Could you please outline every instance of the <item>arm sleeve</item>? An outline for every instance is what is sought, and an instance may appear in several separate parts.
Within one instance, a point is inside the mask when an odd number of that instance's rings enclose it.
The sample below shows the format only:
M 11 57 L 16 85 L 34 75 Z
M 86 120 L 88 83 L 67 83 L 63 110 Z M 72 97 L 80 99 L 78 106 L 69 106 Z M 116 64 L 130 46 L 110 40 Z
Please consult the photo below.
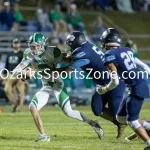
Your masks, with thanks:
M 149 66 L 137 58 L 135 58 L 135 62 L 137 66 L 137 67 L 141 68 L 146 71 L 147 71 L 150 76 L 150 70 Z

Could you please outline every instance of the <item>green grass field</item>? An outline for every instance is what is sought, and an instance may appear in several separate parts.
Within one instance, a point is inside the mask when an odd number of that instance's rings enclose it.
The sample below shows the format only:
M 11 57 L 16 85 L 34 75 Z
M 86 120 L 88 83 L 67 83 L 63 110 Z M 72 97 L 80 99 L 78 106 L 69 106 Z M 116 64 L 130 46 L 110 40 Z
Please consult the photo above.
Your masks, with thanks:
M 100 118 L 94 116 L 91 111 L 89 107 L 76 107 L 76 109 L 80 110 L 88 116 L 99 121 L 105 132 L 105 138 L 102 140 L 100 140 L 90 126 L 76 120 L 68 118 L 62 113 L 60 108 L 53 107 L 47 106 L 41 110 L 41 115 L 43 119 L 46 133 L 51 136 L 51 142 L 45 143 L 37 143 L 33 142 L 38 135 L 38 133 L 31 116 L 28 110 L 28 106 L 25 106 L 24 111 L 20 113 L 10 113 L 11 107 L 9 106 L 1 106 L 3 111 L 0 115 L 0 150 L 49 150 L 47 149 L 56 150 L 72 150 L 76 149 L 83 150 L 142 150 L 146 145 L 141 140 L 137 139 L 129 143 L 123 141 L 124 137 L 133 132 L 129 127 L 126 129 L 124 134 L 122 138 L 117 141 L 115 137 L 116 131 L 116 127 L 112 124 Z M 150 103 L 145 102 L 141 114 L 142 117 L 150 118 L 150 114 L 149 106 L 150 108 Z

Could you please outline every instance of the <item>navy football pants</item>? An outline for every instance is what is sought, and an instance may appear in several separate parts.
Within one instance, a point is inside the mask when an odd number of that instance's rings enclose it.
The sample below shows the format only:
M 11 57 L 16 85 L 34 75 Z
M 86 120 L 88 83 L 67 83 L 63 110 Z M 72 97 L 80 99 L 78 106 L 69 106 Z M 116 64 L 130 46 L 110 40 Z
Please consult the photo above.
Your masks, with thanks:
M 125 87 L 125 86 L 124 82 L 121 81 L 119 85 L 114 89 L 106 93 L 107 94 L 99 95 L 95 90 L 95 92 L 92 97 L 91 104 L 92 109 L 93 113 L 97 116 L 100 116 L 103 111 L 104 107 L 105 109 L 105 107 L 107 103 L 112 115 L 115 116 L 116 116 L 118 110 L 121 102 L 123 99 L 123 95 Z
M 125 116 L 127 117 L 127 121 L 133 121 L 139 119 L 139 115 L 142 105 L 144 101 L 144 99 L 136 96 L 131 95 L 127 97 L 121 102 L 119 109 L 117 113 L 118 116 Z

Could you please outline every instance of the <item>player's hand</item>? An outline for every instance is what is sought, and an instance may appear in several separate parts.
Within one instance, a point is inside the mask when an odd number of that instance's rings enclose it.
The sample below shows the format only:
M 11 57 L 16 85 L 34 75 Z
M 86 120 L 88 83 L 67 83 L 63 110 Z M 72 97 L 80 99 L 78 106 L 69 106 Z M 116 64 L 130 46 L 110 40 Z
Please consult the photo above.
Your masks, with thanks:
M 108 91 L 107 86 L 105 86 L 97 85 L 96 88 L 97 93 L 101 95 L 106 93 Z

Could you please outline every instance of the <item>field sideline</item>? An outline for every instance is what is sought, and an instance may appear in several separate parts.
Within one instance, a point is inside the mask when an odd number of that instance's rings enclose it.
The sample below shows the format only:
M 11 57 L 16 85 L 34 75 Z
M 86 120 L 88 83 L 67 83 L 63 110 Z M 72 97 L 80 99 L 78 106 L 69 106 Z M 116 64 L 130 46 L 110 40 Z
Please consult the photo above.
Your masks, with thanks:
M 28 110 L 28 106 L 25 105 L 24 112 L 18 113 L 9 113 L 11 106 L 1 106 L 3 111 L 0 115 L 0 150 L 49 150 L 47 149 L 56 150 L 72 150 L 76 149 L 83 150 L 142 150 L 146 145 L 141 140 L 137 139 L 129 143 L 123 141 L 124 137 L 132 132 L 131 128 L 126 128 L 125 132 L 122 138 L 118 140 L 115 139 L 116 127 L 107 121 L 104 120 L 93 115 L 89 107 L 76 107 L 76 109 L 80 110 L 88 116 L 94 119 L 99 121 L 105 132 L 105 138 L 101 141 L 93 131 L 91 127 L 79 121 L 68 118 L 62 113 L 60 108 L 53 107 L 47 106 L 41 110 L 41 115 L 44 122 L 45 130 L 47 134 L 51 136 L 51 142 L 45 143 L 35 143 L 33 142 L 38 135 L 38 133 L 30 114 Z M 145 101 L 141 115 L 141 116 L 146 118 L 150 118 L 150 103 Z

